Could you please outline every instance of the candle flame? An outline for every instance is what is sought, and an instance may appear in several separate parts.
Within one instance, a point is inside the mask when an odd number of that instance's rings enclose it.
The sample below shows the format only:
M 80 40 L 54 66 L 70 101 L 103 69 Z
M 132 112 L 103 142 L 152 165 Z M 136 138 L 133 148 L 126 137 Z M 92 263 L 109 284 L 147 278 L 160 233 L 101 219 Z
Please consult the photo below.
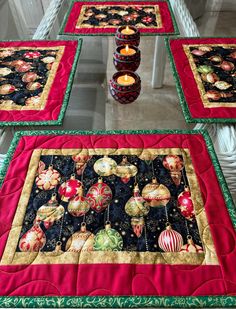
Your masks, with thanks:
M 124 78 L 126 82 L 128 80 L 128 76 L 129 75 L 125 74 L 125 78 Z
M 130 51 L 129 50 L 129 46 L 127 44 L 125 48 L 126 52 Z
M 126 31 L 129 31 L 129 26 L 126 26 Z

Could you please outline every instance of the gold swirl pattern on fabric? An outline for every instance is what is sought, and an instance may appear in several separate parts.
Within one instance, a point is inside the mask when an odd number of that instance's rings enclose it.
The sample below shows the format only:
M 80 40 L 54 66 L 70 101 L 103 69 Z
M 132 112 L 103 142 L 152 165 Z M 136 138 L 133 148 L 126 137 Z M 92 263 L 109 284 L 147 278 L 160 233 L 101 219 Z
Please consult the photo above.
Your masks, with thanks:
M 27 174 L 11 228 L 0 265 L 43 264 L 93 264 L 98 263 L 147 264 L 198 265 L 219 265 L 219 264 L 209 226 L 204 207 L 200 189 L 193 165 L 191 160 L 190 151 L 185 148 L 168 148 L 152 149 L 124 148 L 116 149 L 96 148 L 94 149 L 38 149 L 34 150 L 29 165 Z M 85 152 L 91 155 L 132 155 L 143 156 L 152 154 L 153 156 L 164 155 L 182 155 L 185 163 L 185 167 L 190 189 L 198 227 L 204 251 L 203 253 L 169 252 L 162 253 L 160 252 L 150 252 L 118 251 L 114 252 L 110 251 L 97 251 L 65 252 L 61 251 L 53 252 L 16 252 L 17 245 L 19 238 L 31 192 L 41 155 L 77 155 Z
M 236 107 L 236 101 L 235 103 L 229 102 L 210 102 L 207 97 L 203 82 L 200 75 L 197 70 L 197 67 L 194 61 L 193 55 L 191 53 L 190 48 L 195 48 L 208 46 L 210 47 L 214 47 L 218 46 L 226 48 L 230 48 L 234 49 L 236 48 L 236 44 L 197 44 L 185 45 L 184 43 L 183 48 L 185 53 L 188 59 L 191 69 L 193 73 L 196 84 L 200 94 L 201 99 L 205 108 L 224 107 Z
M 24 49 L 28 51 L 31 50 L 33 51 L 38 50 L 46 50 L 50 51 L 50 50 L 54 51 L 55 50 L 57 51 L 56 58 L 55 62 L 53 64 L 52 69 L 51 69 L 45 85 L 44 85 L 42 94 L 39 102 L 36 106 L 32 104 L 30 104 L 26 106 L 20 106 L 16 104 L 9 104 L 7 100 L 5 102 L 1 103 L 0 104 L 0 110 L 43 110 L 45 107 L 47 103 L 47 99 L 57 72 L 62 57 L 64 53 L 65 47 L 66 46 L 45 47 L 46 48 L 38 47 L 24 47 L 20 46 L 22 47 L 14 47 L 0 48 L 0 52 L 2 50 L 14 50 L 12 51 L 24 50 Z

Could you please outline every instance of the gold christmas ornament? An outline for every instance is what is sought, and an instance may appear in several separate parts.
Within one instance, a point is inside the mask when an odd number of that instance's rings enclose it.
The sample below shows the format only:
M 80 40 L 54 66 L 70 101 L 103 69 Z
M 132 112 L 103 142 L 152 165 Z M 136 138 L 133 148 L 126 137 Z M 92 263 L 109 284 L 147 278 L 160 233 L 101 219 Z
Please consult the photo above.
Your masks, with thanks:
M 142 197 L 148 202 L 151 207 L 157 207 L 166 206 L 169 201 L 171 197 L 170 191 L 168 189 L 165 185 L 161 184 L 158 183 L 156 178 L 154 176 L 152 179 L 152 182 L 146 185 L 145 186 L 142 191 Z
M 126 156 L 123 156 L 123 158 L 120 164 L 118 164 L 115 170 L 114 174 L 119 177 L 120 177 L 123 182 L 126 183 L 130 180 L 130 178 L 135 176 L 138 172 L 138 171 L 137 167 L 129 162 Z
M 94 234 L 93 234 L 89 231 L 87 231 L 86 226 L 87 225 L 84 222 L 81 224 L 81 228 L 79 232 L 75 232 L 68 240 L 66 244 L 66 248 L 65 248 L 67 252 L 84 252 L 93 251 L 94 239 Z
M 68 206 L 68 211 L 71 215 L 75 217 L 79 217 L 84 215 L 89 211 L 90 207 L 86 199 L 83 195 L 83 188 L 82 186 L 77 190 L 79 190 L 78 195 L 71 199 Z
M 111 158 L 107 157 L 109 156 L 105 156 L 102 158 L 97 160 L 94 165 L 94 169 L 96 173 L 100 176 L 109 176 L 113 174 L 114 174 L 115 168 L 116 170 L 117 165 L 116 161 Z

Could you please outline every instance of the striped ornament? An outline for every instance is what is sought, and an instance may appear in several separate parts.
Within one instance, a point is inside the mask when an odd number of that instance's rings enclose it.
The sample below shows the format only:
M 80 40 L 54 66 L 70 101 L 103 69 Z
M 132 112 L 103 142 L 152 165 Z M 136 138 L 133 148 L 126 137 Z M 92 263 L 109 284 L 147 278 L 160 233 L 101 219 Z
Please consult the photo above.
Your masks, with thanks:
M 165 252 L 176 252 L 180 251 L 182 246 L 183 246 L 183 239 L 180 233 L 172 229 L 170 225 L 167 225 L 166 230 L 162 231 L 160 235 L 159 234 L 158 243 L 159 247 Z

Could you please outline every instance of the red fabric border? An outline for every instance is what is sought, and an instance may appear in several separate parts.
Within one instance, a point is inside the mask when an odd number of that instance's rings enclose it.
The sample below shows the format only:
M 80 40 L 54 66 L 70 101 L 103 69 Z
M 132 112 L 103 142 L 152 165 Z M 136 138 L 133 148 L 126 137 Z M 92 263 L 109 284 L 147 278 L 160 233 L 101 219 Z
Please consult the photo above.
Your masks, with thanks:
M 142 1 L 136 2 L 138 1 L 130 2 L 102 2 L 99 1 L 95 2 L 75 2 L 70 12 L 64 31 L 66 33 L 85 34 L 89 35 L 90 34 L 112 34 L 116 32 L 117 27 L 113 28 L 104 28 L 96 29 L 92 28 L 80 29 L 76 29 L 76 25 L 81 9 L 82 5 L 120 5 L 118 4 L 127 5 L 159 5 L 163 26 L 162 28 L 139 29 L 141 33 L 147 33 L 145 34 L 151 33 L 155 34 L 156 33 L 174 33 L 174 28 L 170 12 L 168 6 L 168 2 L 148 2 Z
M 135 265 L 117 264 L 109 265 L 105 264 L 85 265 L 38 265 L 0 266 L 0 295 L 22 296 L 51 295 L 154 295 L 168 296 L 231 295 L 236 295 L 236 271 L 234 266 L 236 262 L 236 235 L 229 216 L 216 174 L 206 147 L 205 141 L 202 135 L 175 134 L 171 135 L 165 134 L 131 135 L 100 135 L 26 136 L 21 138 L 12 160 L 0 193 L 0 256 L 2 255 L 25 179 L 30 158 L 34 149 L 43 148 L 122 148 L 163 148 L 182 147 L 190 150 L 192 160 L 201 190 L 207 216 L 220 264 L 219 266 L 199 265 L 195 266 L 187 265 Z
M 60 112 L 66 90 L 71 70 L 73 65 L 77 47 L 78 45 L 78 41 L 20 41 L 16 42 L 0 42 L 0 48 L 9 47 L 19 47 L 23 46 L 30 47 L 43 47 L 66 46 L 54 80 L 47 99 L 47 102 L 43 110 L 12 110 L 8 111 L 0 110 L 0 122 L 29 122 L 34 121 L 39 122 L 44 121 L 57 120 Z
M 183 48 L 183 44 L 189 45 L 194 44 L 236 44 L 236 38 L 201 38 L 197 39 L 189 38 L 182 39 L 170 39 L 170 45 L 171 51 L 174 59 L 176 68 L 178 73 L 186 101 L 188 105 L 190 113 L 193 118 L 236 118 L 236 107 L 221 107 L 205 108 L 201 99 L 201 97 L 195 81 L 194 76 Z

